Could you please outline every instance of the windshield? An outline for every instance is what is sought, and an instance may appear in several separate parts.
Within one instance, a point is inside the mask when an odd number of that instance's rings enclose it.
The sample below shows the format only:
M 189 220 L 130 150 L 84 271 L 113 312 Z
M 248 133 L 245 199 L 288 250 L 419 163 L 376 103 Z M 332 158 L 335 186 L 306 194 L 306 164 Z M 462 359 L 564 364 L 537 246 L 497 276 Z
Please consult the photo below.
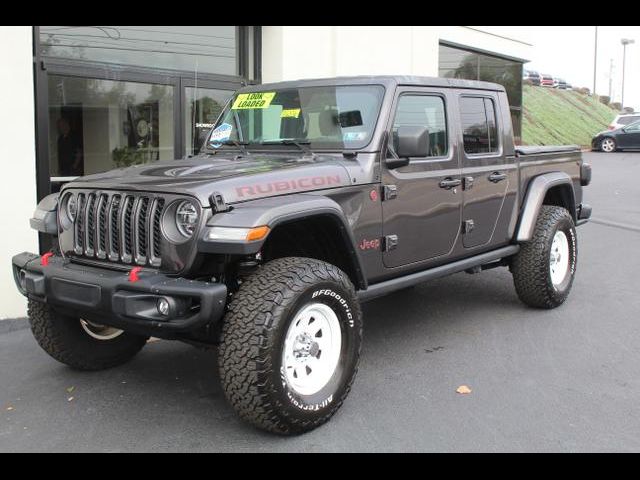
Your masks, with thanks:
M 210 135 L 207 142 L 209 147 L 218 148 L 223 145 L 243 144 L 248 146 L 255 145 L 284 144 L 294 142 L 307 144 L 313 149 L 341 150 L 346 149 L 361 149 L 370 142 L 380 109 L 384 91 L 383 86 L 369 85 L 358 86 L 329 86 L 280 89 L 257 92 L 236 94 L 226 108 Z

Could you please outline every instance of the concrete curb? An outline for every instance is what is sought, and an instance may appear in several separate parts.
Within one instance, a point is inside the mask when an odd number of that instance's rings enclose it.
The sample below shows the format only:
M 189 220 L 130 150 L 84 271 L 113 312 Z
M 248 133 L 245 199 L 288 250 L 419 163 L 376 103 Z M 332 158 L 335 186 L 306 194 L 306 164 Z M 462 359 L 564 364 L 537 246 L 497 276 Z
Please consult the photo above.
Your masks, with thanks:
M 28 320 L 25 316 L 24 318 L 6 319 L 0 320 L 0 334 L 3 334 L 24 329 L 29 328 L 29 324 Z

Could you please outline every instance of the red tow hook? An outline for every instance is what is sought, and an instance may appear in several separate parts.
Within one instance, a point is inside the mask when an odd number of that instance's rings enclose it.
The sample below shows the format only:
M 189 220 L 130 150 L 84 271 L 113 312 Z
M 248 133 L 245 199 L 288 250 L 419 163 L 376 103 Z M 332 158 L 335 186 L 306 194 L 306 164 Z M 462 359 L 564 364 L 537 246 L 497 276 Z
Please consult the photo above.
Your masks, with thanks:
M 49 264 L 49 259 L 55 254 L 52 252 L 47 252 L 41 256 L 41 261 L 40 259 L 41 266 L 48 266 Z
M 139 281 L 139 277 L 138 274 L 142 269 L 142 267 L 133 267 L 135 268 L 131 269 L 128 275 L 128 281 L 133 283 Z

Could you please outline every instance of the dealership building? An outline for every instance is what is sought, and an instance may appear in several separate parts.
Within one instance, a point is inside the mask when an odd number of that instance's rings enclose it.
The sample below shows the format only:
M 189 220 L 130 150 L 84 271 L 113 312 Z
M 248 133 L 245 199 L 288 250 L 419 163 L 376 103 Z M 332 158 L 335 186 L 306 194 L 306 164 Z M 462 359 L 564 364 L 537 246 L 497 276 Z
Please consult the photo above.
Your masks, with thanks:
M 522 65 L 530 55 L 531 43 L 501 31 L 503 27 L 461 26 L 357 26 L 17 26 L 0 28 L 2 110 L 0 116 L 2 162 L 0 260 L 0 319 L 22 317 L 26 315 L 26 301 L 15 288 L 10 266 L 11 255 L 24 251 L 38 252 L 47 246 L 28 225 L 37 201 L 73 178 L 135 163 L 174 159 L 197 153 L 203 138 L 233 91 L 245 84 L 309 78 L 358 75 L 404 74 L 485 80 L 502 84 L 507 90 L 515 132 L 519 137 L 522 111 Z

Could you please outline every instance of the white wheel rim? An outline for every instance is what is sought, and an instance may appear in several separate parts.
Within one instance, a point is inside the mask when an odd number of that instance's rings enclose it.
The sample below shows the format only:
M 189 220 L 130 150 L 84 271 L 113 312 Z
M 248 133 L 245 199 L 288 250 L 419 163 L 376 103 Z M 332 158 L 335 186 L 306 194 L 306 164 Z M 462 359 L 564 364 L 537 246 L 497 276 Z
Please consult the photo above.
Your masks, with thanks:
M 97 339 L 102 341 L 111 340 L 121 335 L 125 331 L 109 326 L 107 326 L 87 321 L 83 319 L 80 319 L 81 326 L 85 332 L 93 338 Z
M 300 310 L 294 317 L 288 329 L 285 339 L 282 355 L 282 364 L 286 381 L 289 387 L 300 395 L 312 395 L 324 388 L 334 374 L 340 358 L 342 343 L 342 335 L 340 322 L 334 311 L 327 305 L 320 303 L 313 303 Z
M 612 139 L 606 139 L 602 141 L 602 150 L 606 152 L 610 152 L 614 150 L 614 143 Z
M 554 236 L 551 248 L 549 264 L 550 262 L 550 273 L 552 282 L 554 286 L 561 284 L 565 278 L 569 268 L 569 245 L 567 237 L 565 233 L 561 231 L 557 231 Z

